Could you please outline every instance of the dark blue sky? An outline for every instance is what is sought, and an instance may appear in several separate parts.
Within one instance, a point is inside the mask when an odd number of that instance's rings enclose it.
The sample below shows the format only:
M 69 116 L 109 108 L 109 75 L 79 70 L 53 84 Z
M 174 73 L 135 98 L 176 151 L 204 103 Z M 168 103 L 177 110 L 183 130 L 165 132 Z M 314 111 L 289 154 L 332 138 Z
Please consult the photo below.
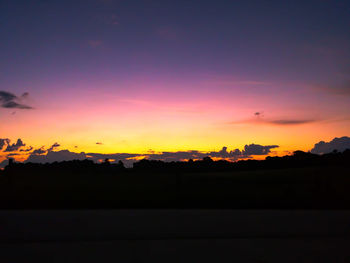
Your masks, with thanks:
M 120 72 L 123 76 L 154 69 L 158 71 L 183 74 L 190 71 L 194 74 L 206 72 L 239 75 L 245 78 L 252 76 L 261 79 L 277 78 L 282 80 L 298 78 L 302 80 L 313 81 L 334 76 L 323 75 L 327 73 L 348 72 L 348 65 L 350 41 L 350 1 L 344 1 L 163 1 L 115 1 L 111 0 L 65 1 L 17 1 L 2 1 L 0 12 L 1 21 L 0 32 L 2 40 L 0 44 L 2 84 L 10 84 L 19 75 L 25 78 L 40 78 L 44 75 L 50 75 L 53 71 L 60 76 L 67 77 L 73 72 L 82 75 L 94 73 L 107 69 Z M 91 47 L 101 47 L 92 51 Z

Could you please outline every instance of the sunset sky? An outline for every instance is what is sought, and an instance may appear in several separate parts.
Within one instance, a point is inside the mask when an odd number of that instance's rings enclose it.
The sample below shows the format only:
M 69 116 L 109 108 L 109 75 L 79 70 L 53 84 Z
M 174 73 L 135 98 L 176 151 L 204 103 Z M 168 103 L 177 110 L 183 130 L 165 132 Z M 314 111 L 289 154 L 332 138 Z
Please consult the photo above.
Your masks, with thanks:
M 308 151 L 319 141 L 350 135 L 350 1 L 217 1 L 179 1 L 90 0 L 14 1 L 0 1 L 0 138 L 7 139 L 0 153 L 0 162 L 11 153 L 15 159 L 24 160 L 35 150 L 42 149 L 44 154 L 55 142 L 60 145 L 51 150 L 66 150 L 77 153 L 134 153 L 139 154 L 182 151 L 217 152 L 225 146 L 227 150 L 244 149 L 244 145 L 280 146 L 271 148 L 271 154 L 283 155 L 298 149 Z M 6 146 L 15 144 L 19 138 L 25 145 L 14 151 L 4 151 Z

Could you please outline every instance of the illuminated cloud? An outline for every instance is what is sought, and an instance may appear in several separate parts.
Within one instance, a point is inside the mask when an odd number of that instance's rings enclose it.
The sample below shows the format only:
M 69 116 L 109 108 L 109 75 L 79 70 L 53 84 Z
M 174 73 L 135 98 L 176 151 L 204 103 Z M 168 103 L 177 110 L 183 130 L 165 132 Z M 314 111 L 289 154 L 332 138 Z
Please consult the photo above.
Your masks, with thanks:
M 22 100 L 28 97 L 29 94 L 28 93 L 24 93 L 22 96 L 18 97 L 15 95 L 11 93 L 4 91 L 0 91 L 0 107 L 4 108 L 15 109 L 33 109 L 33 107 L 27 105 L 22 103 Z
M 333 141 L 327 142 L 321 141 L 315 144 L 313 148 L 311 149 L 311 153 L 319 154 L 323 154 L 333 152 L 331 151 L 336 150 L 341 152 L 347 149 L 350 149 L 350 137 L 343 136 L 345 137 L 337 138 L 337 137 L 332 140 Z

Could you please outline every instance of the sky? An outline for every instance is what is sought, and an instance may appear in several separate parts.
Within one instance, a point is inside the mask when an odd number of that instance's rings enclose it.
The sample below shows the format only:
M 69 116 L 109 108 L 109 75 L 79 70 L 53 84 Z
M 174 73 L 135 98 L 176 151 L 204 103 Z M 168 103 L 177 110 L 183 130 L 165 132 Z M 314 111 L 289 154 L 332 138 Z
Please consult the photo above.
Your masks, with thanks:
M 0 161 L 10 156 L 23 161 L 31 155 L 40 155 L 56 150 L 97 154 L 132 153 L 141 156 L 152 153 L 197 151 L 201 153 L 217 153 L 227 147 L 226 153 L 239 149 L 242 158 L 263 154 L 282 155 L 297 150 L 309 151 L 318 142 L 350 135 L 350 2 L 338 0 L 292 1 L 205 1 L 84 0 L 16 1 L 2 0 L 0 7 Z M 264 150 L 246 154 L 245 146 L 260 145 Z

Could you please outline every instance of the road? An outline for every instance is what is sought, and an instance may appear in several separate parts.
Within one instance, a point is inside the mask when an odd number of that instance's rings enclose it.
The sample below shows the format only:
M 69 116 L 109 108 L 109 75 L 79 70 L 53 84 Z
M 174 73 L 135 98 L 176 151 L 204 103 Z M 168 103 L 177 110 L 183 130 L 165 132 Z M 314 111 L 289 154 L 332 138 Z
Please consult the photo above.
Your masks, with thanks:
M 350 211 L 282 210 L 75 210 L 41 210 L 33 211 L 1 210 L 0 215 L 0 262 L 164 262 L 329 262 L 350 262 Z

